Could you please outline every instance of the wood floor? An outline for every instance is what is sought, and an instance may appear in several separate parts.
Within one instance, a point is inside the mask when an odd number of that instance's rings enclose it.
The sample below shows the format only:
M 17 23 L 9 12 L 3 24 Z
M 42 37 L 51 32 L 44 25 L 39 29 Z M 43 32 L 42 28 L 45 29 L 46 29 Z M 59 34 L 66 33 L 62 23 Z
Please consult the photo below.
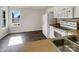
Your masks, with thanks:
M 34 41 L 45 39 L 47 38 L 41 33 L 43 32 L 39 31 L 35 31 L 33 32 L 26 32 L 13 34 L 9 34 L 3 38 L 1 39 L 0 40 L 0 52 L 24 52 L 26 51 L 21 51 L 23 50 L 19 51 L 20 47 L 29 42 Z M 18 46 L 17 47 L 17 45 L 18 45 Z

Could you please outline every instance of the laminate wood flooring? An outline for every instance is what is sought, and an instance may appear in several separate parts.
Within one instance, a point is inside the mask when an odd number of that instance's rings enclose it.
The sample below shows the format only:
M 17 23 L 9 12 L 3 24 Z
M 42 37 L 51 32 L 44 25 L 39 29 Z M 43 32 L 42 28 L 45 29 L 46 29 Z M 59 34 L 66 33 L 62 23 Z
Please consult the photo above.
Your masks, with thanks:
M 27 51 L 20 50 L 22 51 L 18 50 L 21 49 L 22 45 L 23 47 L 25 43 L 26 46 L 26 43 L 33 41 L 42 40 L 47 38 L 42 34 L 42 31 L 31 31 L 33 32 L 28 32 L 18 33 L 14 33 L 6 35 L 4 38 L 0 39 L 0 52 L 25 52 Z

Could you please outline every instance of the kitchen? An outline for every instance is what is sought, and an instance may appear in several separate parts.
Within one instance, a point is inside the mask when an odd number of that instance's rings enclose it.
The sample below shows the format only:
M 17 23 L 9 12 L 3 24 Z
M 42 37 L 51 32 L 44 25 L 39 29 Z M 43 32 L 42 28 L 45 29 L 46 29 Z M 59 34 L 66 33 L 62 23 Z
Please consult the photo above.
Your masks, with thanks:
M 0 49 L 1 55 L 0 53 L 1 59 L 27 59 L 27 58 L 31 59 L 35 58 L 34 59 L 66 59 L 72 58 L 73 59 L 79 59 L 79 53 L 78 55 L 79 49 L 79 0 L 61 0 L 29 0 L 4 0 L 0 1 Z
M 25 52 L 79 52 L 79 44 L 78 40 L 79 36 L 79 12 L 78 14 L 79 7 L 65 6 L 52 6 L 54 7 L 45 6 L 41 7 L 43 6 L 38 7 L 40 6 L 34 7 L 35 6 L 31 7 L 32 6 L 28 7 L 27 6 L 25 7 L 8 7 L 2 8 L 1 13 L 3 9 L 3 14 L 2 12 L 3 17 L 0 17 L 4 19 L 5 19 L 4 12 L 5 9 L 6 13 L 6 23 L 7 21 L 6 25 L 8 25 L 7 23 L 9 22 L 10 25 L 6 27 L 7 29 L 7 31 L 3 31 L 5 30 L 6 30 L 6 29 L 2 27 L 1 35 L 0 35 L 2 39 L 0 42 L 2 42 L 0 48 L 1 46 L 1 50 L 0 51 L 12 52 L 14 51 L 19 52 L 17 51 L 22 52 L 20 51 Z M 20 22 L 16 23 L 14 23 L 14 19 L 15 19 L 12 15 L 17 13 L 17 10 L 19 10 L 19 13 L 17 14 L 21 14 L 21 19 L 19 16 Z M 4 20 L 4 23 L 0 25 L 5 25 L 5 22 Z M 10 11 L 10 12 L 7 11 L 11 10 Z M 6 45 L 3 44 L 6 43 Z M 15 12 L 13 11 L 16 10 Z M 27 14 L 27 18 L 26 16 Z M 1 24 L 2 23 L 3 23 L 2 21 Z M 7 44 L 6 42 L 7 40 Z M 3 45 L 3 49 L 2 47 Z M 11 17 L 8 17 L 9 16 Z
M 60 49 L 59 50 L 64 52 L 68 52 L 72 51 L 73 53 L 73 51 L 78 52 L 79 50 L 78 46 L 79 48 L 79 44 L 77 44 L 78 42 L 79 36 L 78 38 L 79 34 L 79 12 L 78 14 L 79 7 L 77 6 L 73 7 L 75 6 L 55 6 L 50 8 L 49 8 L 43 16 L 43 27 L 42 28 L 43 32 L 42 30 L 43 33 L 46 37 L 47 38 L 52 41 L 55 45 L 55 46 L 59 48 L 56 49 Z M 77 49 L 74 49 L 75 48 Z

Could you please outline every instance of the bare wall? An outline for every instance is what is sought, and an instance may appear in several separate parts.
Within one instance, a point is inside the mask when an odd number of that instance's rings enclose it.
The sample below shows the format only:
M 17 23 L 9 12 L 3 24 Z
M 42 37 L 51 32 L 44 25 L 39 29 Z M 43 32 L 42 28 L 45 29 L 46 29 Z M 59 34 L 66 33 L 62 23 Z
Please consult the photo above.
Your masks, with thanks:
M 9 16 L 10 14 L 9 21 L 9 29 L 10 33 L 23 32 L 31 31 L 42 30 L 42 15 L 44 12 L 44 10 L 37 9 L 25 8 L 20 8 L 14 7 L 10 7 L 9 10 L 10 11 Z M 20 27 L 12 27 L 11 24 L 12 24 L 11 21 L 11 11 L 14 10 L 20 10 L 21 12 L 20 25 L 21 23 Z

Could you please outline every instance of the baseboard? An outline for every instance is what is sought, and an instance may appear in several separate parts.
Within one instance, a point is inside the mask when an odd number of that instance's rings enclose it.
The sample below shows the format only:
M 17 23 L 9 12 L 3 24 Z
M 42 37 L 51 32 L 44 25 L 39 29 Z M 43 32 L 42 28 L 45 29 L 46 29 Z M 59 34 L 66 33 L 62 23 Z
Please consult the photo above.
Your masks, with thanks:
M 0 38 L 1 39 L 2 39 L 8 35 L 10 33 L 6 33 L 5 35 Z
M 8 34 L 19 33 L 31 32 L 41 31 L 42 33 L 42 30 L 36 30 L 34 31 L 29 31 L 17 32 L 11 32 Z

